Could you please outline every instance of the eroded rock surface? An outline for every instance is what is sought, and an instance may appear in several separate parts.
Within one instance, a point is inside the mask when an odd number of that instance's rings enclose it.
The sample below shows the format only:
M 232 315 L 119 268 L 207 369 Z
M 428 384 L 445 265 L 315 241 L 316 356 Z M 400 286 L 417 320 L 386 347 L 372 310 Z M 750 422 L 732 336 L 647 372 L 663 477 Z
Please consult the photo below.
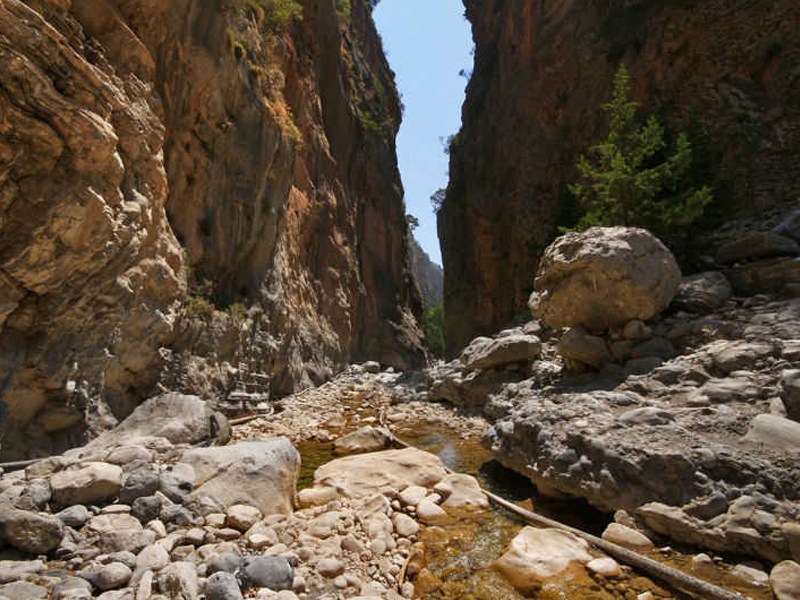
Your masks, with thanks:
M 407 264 L 407 228 L 393 142 L 400 118 L 399 99 L 365 0 L 350 1 L 347 15 L 328 2 L 302 1 L 302 19 L 279 17 L 270 6 L 234 0 L 212 3 L 184 0 L 165 3 L 119 0 L 93 0 L 77 2 L 5 0 L 0 7 L 0 332 L 0 388 L 10 419 L 1 450 L 11 458 L 56 453 L 115 423 L 156 390 L 155 384 L 244 407 L 323 381 L 351 360 L 371 358 L 402 368 L 417 364 L 425 357 L 415 319 L 421 308 Z

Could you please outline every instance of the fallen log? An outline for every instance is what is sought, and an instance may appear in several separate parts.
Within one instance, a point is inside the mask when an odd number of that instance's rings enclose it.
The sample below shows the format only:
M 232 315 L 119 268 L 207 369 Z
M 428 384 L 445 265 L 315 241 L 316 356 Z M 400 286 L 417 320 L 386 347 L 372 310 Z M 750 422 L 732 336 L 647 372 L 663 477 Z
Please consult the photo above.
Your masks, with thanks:
M 641 572 L 658 579 L 670 586 L 698 596 L 705 600 L 749 600 L 746 596 L 725 589 L 702 580 L 636 552 L 550 518 L 545 517 L 523 508 L 481 487 L 481 490 L 490 501 L 514 514 L 525 522 L 543 527 L 556 528 L 573 534 L 583 539 L 601 551 Z M 394 441 L 402 447 L 412 448 L 413 446 L 391 434 Z M 447 472 L 454 473 L 451 469 L 445 467 Z

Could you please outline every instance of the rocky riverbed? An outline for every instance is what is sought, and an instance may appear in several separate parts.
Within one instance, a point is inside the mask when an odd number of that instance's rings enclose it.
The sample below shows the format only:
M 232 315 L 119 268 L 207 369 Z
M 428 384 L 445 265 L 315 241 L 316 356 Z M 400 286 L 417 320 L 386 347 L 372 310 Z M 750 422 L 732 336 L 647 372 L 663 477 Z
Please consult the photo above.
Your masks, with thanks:
M 477 483 L 490 487 L 511 477 L 506 473 L 492 475 L 484 468 L 491 455 L 478 443 L 490 424 L 486 418 L 445 404 L 408 399 L 422 376 L 377 371 L 377 365 L 353 368 L 329 384 L 291 397 L 275 406 L 277 412 L 233 426 L 230 441 L 224 419 L 197 398 L 169 394 L 148 402 L 117 428 L 85 446 L 4 475 L 0 481 L 2 536 L 6 547 L 0 567 L 0 596 L 8 599 L 137 598 L 233 599 L 242 597 L 275 598 L 505 598 L 686 598 L 690 597 L 641 576 L 571 536 L 528 527 L 490 508 Z M 634 530 L 619 524 L 606 530 L 605 537 L 648 552 L 759 599 L 771 598 L 764 565 L 732 564 L 713 553 L 692 558 L 653 544 Z M 382 423 L 400 436 L 432 450 L 390 449 Z M 479 478 L 448 474 L 446 466 L 475 473 Z

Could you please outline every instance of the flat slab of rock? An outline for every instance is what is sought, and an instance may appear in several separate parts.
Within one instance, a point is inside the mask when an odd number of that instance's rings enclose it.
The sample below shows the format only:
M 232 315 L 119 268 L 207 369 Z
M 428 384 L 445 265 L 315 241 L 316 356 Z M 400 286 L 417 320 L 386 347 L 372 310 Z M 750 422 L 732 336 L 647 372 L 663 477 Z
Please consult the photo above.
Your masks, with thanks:
M 447 474 L 440 459 L 432 454 L 411 448 L 399 450 L 391 450 L 336 459 L 318 468 L 314 475 L 314 488 L 334 488 L 342 495 L 353 498 L 372 495 L 387 487 L 400 490 L 413 485 L 431 487 L 443 479 Z
M 532 361 L 540 355 L 542 345 L 540 339 L 533 335 L 514 334 L 494 339 L 481 337 L 474 340 L 465 348 L 460 357 L 461 362 L 467 370 L 481 370 L 502 367 L 507 365 Z
M 390 434 L 384 429 L 369 426 L 365 426 L 338 439 L 334 443 L 334 452 L 340 455 L 355 454 L 380 451 L 390 446 L 392 439 Z
M 524 593 L 537 590 L 545 580 L 556 576 L 566 570 L 572 562 L 585 564 L 593 559 L 588 551 L 589 547 L 588 543 L 574 535 L 557 529 L 539 529 L 527 526 L 512 541 L 508 551 L 496 561 L 493 565 L 514 587 Z
M 280 513 L 287 514 L 292 511 L 300 463 L 300 455 L 287 438 L 272 438 L 263 440 L 241 442 L 235 445 L 192 449 L 184 453 L 181 462 L 191 465 L 195 471 L 195 490 L 184 500 L 188 505 L 210 496 L 227 508 L 238 503 L 256 507 L 265 515 Z
M 769 414 L 761 414 L 756 416 L 751 425 L 751 429 L 745 437 L 748 441 L 784 449 L 788 452 L 800 452 L 800 423 L 777 415 Z
M 792 239 L 773 232 L 756 232 L 721 246 L 717 252 L 717 260 L 723 264 L 728 264 L 745 259 L 764 258 L 778 256 L 795 256 L 800 254 L 800 246 Z
M 63 506 L 98 503 L 115 497 L 121 491 L 123 470 L 118 466 L 107 463 L 96 462 L 80 469 L 62 471 L 52 476 L 50 480 L 53 501 L 57 504 Z
M 541 259 L 529 305 L 533 314 L 551 327 L 569 327 L 581 325 L 593 330 L 602 330 L 623 325 L 634 319 L 646 321 L 667 307 L 677 291 L 681 280 L 680 270 L 672 253 L 656 238 L 644 229 L 619 227 L 595 227 L 580 233 L 569 233 L 559 238 L 546 249 Z
M 86 450 L 127 445 L 134 445 L 148 439 L 163 438 L 174 444 L 194 444 L 212 439 L 216 435 L 212 428 L 212 417 L 219 420 L 224 418 L 209 407 L 207 403 L 196 396 L 174 393 L 168 393 L 149 399 L 140 405 L 113 430 L 103 433 L 86 446 Z

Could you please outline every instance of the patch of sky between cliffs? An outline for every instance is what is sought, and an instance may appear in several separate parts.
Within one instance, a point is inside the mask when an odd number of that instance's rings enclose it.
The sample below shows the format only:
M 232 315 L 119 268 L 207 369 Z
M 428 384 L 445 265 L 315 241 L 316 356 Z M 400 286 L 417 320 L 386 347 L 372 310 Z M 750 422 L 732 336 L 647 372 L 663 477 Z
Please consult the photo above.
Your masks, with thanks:
M 472 41 L 469 23 L 463 16 L 464 8 L 461 0 L 380 0 L 373 13 L 390 64 L 396 75 L 396 81 L 405 109 L 397 141 L 398 163 L 405 191 L 406 210 L 420 221 L 415 234 L 420 244 L 435 263 L 442 264 L 436 227 L 436 219 L 429 197 L 438 189 L 446 187 L 448 178 L 448 158 L 444 151 L 446 139 L 461 128 L 461 110 L 468 73 L 472 71 Z

